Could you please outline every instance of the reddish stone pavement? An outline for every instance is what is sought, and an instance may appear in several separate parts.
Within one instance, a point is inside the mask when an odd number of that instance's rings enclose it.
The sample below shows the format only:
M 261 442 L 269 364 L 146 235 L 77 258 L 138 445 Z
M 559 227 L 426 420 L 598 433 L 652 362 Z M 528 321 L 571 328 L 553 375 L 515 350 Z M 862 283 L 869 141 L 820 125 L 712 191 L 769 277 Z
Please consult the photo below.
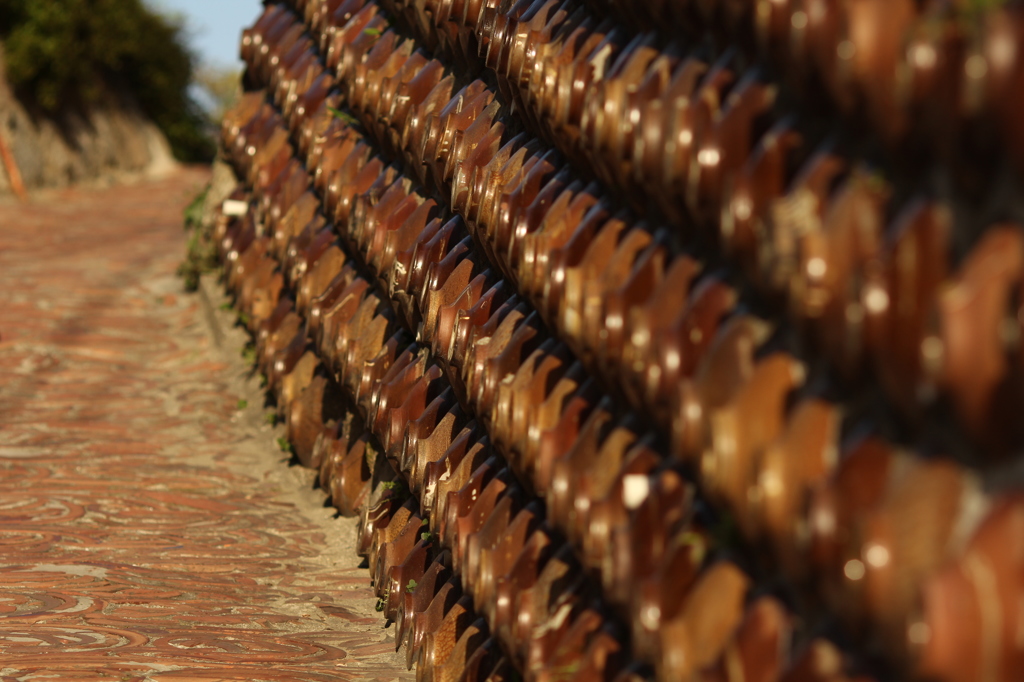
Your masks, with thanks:
M 367 571 L 356 566 L 353 520 L 334 519 L 308 472 L 290 466 L 273 442 L 280 433 L 266 423 L 261 393 L 239 357 L 242 332 L 227 326 L 216 336 L 211 321 L 229 316 L 199 295 L 185 295 L 174 272 L 183 255 L 182 209 L 207 179 L 205 171 L 188 168 L 164 180 L 120 188 L 40 193 L 26 206 L 0 202 L 0 524 L 0 680 L 164 681 L 267 680 L 411 680 L 395 653 L 392 635 L 374 609 Z

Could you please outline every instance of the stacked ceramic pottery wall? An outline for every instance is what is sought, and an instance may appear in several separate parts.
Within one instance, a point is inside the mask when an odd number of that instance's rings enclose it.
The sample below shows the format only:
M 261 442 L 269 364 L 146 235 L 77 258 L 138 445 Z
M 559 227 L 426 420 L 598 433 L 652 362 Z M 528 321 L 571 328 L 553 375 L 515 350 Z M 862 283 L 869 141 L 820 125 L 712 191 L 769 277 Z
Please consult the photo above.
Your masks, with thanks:
M 828 63 L 794 57 L 772 4 L 764 26 L 743 9 L 705 6 L 664 16 L 740 49 L 689 48 L 667 41 L 659 4 L 643 10 L 574 2 L 302 0 L 268 6 L 241 44 L 249 91 L 223 122 L 223 147 L 240 183 L 217 227 L 226 279 L 249 326 L 298 460 L 315 469 L 339 512 L 360 517 L 360 542 L 384 611 L 421 679 L 728 680 L 1011 679 L 1023 666 L 1024 505 L 1005 481 L 1019 447 L 1023 242 L 1019 228 L 1005 221 L 968 231 L 969 211 L 909 191 L 915 171 L 909 163 L 888 182 L 875 167 L 829 140 L 806 112 L 806 78 L 828 81 Z M 856 71 L 833 88 L 840 114 L 882 110 L 875 86 Z M 886 130 L 875 124 L 862 138 L 883 140 L 882 159 L 930 139 L 930 131 Z M 805 33 L 846 59 L 848 22 L 832 32 Z M 890 106 L 905 112 L 936 96 L 923 85 Z M 761 64 L 804 65 L 774 80 Z M 843 14 L 830 6 L 804 20 Z

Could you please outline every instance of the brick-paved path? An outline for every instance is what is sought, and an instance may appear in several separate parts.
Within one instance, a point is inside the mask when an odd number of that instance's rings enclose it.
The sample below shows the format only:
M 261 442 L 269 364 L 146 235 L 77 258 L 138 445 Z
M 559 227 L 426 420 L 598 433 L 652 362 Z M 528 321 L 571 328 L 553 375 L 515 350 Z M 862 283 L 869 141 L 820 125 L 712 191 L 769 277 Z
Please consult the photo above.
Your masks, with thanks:
M 277 434 L 264 421 L 259 392 L 238 358 L 239 331 L 229 329 L 221 348 L 216 345 L 200 295 L 183 295 L 174 271 L 183 254 L 182 208 L 206 179 L 205 172 L 190 169 L 164 181 L 113 189 L 40 194 L 29 206 L 0 203 L 0 680 L 203 680 L 389 680 L 410 677 L 400 666 L 367 584 L 368 573 L 356 565 L 353 522 L 334 519 L 305 471 L 289 467 L 272 445 Z

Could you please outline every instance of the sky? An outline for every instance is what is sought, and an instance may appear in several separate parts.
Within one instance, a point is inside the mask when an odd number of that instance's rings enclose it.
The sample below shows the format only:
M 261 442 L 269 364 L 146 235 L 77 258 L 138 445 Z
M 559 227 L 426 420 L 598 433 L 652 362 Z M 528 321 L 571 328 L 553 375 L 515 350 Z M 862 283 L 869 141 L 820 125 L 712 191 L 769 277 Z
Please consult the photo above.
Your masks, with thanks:
M 183 16 L 191 46 L 203 65 L 224 67 L 241 66 L 238 56 L 238 47 L 242 29 L 252 25 L 263 9 L 260 0 L 145 0 L 148 5 L 166 14 Z

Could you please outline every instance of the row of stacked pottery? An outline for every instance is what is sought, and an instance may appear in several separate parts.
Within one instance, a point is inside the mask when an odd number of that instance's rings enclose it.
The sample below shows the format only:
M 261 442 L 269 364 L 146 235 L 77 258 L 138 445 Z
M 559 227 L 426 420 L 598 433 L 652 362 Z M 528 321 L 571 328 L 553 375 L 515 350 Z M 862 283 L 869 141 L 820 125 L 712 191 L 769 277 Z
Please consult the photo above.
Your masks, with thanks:
M 575 0 L 297 0 L 270 3 L 242 39 L 246 93 L 222 122 L 222 152 L 239 179 L 231 200 L 248 203 L 244 216 L 219 214 L 216 231 L 226 284 L 255 339 L 258 357 L 300 463 L 314 469 L 340 514 L 359 517 L 358 551 L 366 557 L 381 609 L 420 680 L 833 682 L 878 680 L 1019 681 L 1024 660 L 1024 499 L 1016 491 L 1024 426 L 1024 246 L 1015 200 L 1024 136 L 1014 93 L 1024 74 L 1024 10 L 882 0 L 756 2 Z

